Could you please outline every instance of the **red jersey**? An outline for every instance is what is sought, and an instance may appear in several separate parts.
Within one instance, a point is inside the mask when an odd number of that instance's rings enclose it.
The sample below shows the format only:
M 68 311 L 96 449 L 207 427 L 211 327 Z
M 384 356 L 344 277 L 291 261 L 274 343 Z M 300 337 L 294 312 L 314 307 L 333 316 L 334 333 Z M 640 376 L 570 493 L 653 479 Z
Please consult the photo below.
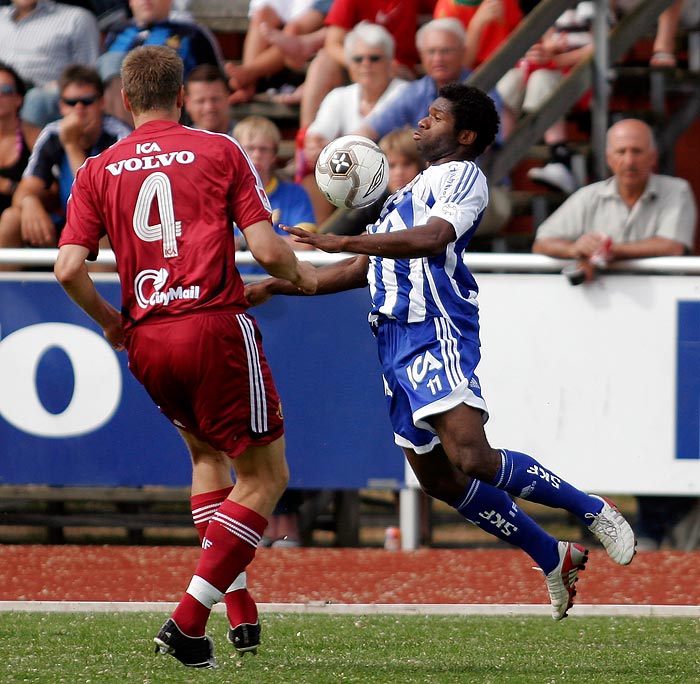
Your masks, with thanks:
M 238 312 L 246 310 L 242 281 L 235 266 L 233 221 L 243 229 L 259 221 L 271 221 L 271 209 L 260 180 L 252 164 L 237 142 L 227 136 L 188 128 L 170 121 L 154 121 L 145 124 L 98 156 L 89 158 L 77 173 L 67 207 L 67 221 L 59 243 L 85 246 L 95 258 L 100 238 L 107 234 L 116 257 L 122 292 L 122 309 L 126 328 L 150 316 L 165 316 L 209 310 L 226 309 Z
M 395 56 L 397 61 L 412 68 L 420 61 L 415 45 L 415 36 L 418 25 L 419 5 L 426 5 L 424 0 L 420 4 L 418 0 L 334 0 L 325 19 L 326 25 L 338 26 L 349 31 L 353 29 L 359 22 L 363 20 L 382 25 L 393 37 L 396 43 Z

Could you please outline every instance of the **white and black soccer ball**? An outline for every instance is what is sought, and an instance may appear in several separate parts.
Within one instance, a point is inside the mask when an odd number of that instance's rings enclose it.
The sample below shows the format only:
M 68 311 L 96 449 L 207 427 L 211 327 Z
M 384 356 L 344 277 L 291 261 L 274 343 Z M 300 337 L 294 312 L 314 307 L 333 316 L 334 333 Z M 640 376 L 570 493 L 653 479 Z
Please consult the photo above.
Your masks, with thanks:
M 371 140 L 365 137 L 356 135 L 346 135 L 331 142 L 320 152 L 315 169 L 315 179 L 320 190 L 329 202 L 338 207 L 344 207 L 349 209 L 366 207 L 378 199 L 385 191 L 388 183 L 389 169 L 387 158 L 379 147 Z

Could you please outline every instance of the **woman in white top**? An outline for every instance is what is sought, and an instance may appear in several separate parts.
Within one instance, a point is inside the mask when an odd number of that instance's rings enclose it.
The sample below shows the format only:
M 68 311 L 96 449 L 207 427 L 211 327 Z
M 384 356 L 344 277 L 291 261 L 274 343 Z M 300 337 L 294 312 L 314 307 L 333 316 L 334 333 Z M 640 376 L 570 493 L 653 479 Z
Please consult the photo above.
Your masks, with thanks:
M 322 196 L 316 187 L 313 178 L 313 169 L 319 153 L 327 143 L 336 138 L 351 133 L 358 128 L 361 122 L 377 105 L 390 97 L 407 82 L 402 79 L 392 77 L 392 68 L 395 43 L 390 33 L 380 25 L 361 21 L 345 38 L 344 47 L 349 67 L 350 85 L 335 88 L 326 95 L 320 106 L 317 116 L 307 129 L 303 146 L 305 171 L 302 183 L 312 196 L 318 224 L 328 217 L 334 209 Z

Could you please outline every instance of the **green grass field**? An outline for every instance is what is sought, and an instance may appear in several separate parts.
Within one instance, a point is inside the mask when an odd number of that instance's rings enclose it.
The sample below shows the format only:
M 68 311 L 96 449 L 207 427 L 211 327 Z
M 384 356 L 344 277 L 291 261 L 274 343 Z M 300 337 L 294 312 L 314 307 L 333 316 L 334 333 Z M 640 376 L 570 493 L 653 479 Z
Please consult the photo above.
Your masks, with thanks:
M 196 670 L 185 668 L 171 657 L 153 654 L 152 639 L 165 616 L 139 613 L 106 614 L 0 613 L 0 683 L 76 684 L 157 684 L 245 682 L 255 684 L 328 684 L 338 682 L 365 684 L 452 684 L 549 684 L 700 683 L 700 619 L 571 617 L 558 624 L 546 617 L 369 616 L 288 615 L 263 614 L 263 646 L 257 656 L 236 657 L 225 640 L 226 623 L 223 615 L 213 614 L 209 631 L 217 644 L 218 670 Z

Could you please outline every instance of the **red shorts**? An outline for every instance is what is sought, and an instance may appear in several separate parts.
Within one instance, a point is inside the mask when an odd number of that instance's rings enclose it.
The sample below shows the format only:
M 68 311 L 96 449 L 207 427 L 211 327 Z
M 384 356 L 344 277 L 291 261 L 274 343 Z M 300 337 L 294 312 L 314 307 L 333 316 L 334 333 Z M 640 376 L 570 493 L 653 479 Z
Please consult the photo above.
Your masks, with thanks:
M 177 426 L 234 458 L 248 447 L 268 444 L 280 437 L 284 431 L 280 399 L 262 348 L 262 337 L 254 320 L 245 313 L 213 312 L 186 316 L 163 317 L 146 321 L 130 329 L 126 338 L 130 370 L 146 389 L 163 414 Z

